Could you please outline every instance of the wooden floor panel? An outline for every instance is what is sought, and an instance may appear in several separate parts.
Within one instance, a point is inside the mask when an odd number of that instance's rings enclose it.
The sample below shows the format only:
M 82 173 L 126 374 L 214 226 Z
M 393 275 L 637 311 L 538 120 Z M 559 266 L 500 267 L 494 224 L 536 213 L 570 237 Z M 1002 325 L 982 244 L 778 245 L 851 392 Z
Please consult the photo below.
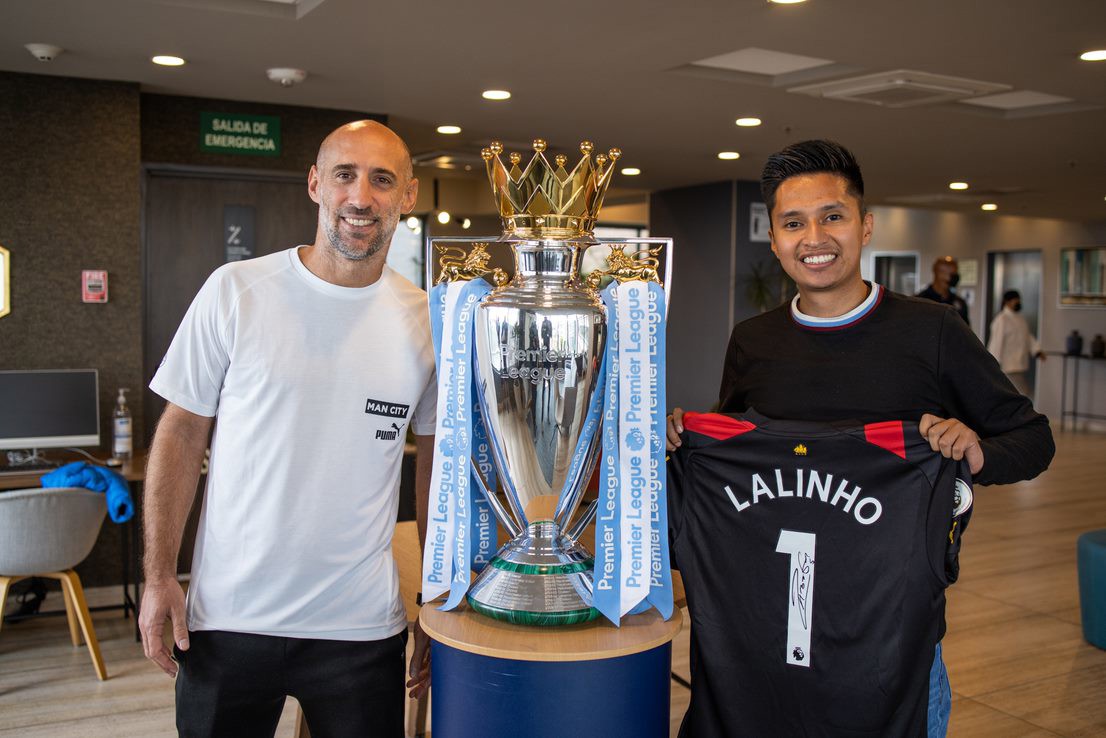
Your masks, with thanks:
M 1053 738 L 1058 734 L 970 699 L 964 698 L 955 702 L 951 713 L 949 731 L 950 736 L 970 736 L 974 738 Z
M 1062 674 L 990 694 L 979 695 L 975 699 L 981 703 L 1066 736 L 1106 736 L 1106 657 L 1098 665 Z
M 952 686 L 959 693 L 972 698 L 979 695 L 1077 671 L 1099 665 L 1106 665 L 1106 653 L 1087 645 L 1078 626 L 1044 615 L 1030 614 L 1018 619 L 1005 622 L 993 627 L 959 628 L 952 622 L 944 641 L 943 650 Z
M 1082 640 L 1075 563 L 1075 540 L 1082 531 L 1106 527 L 1106 436 L 1068 433 L 1057 436 L 1058 454 L 1052 468 L 1036 480 L 1015 485 L 976 489 L 976 509 L 965 539 L 961 581 L 949 592 L 948 629 L 944 649 L 954 695 L 950 735 L 954 738 L 1106 737 L 1106 654 Z M 133 621 L 123 620 L 117 611 L 93 615 L 110 680 L 96 681 L 86 648 L 71 646 L 64 617 L 43 618 L 4 627 L 0 634 L 0 738 L 157 738 L 174 736 L 173 682 L 142 657 L 141 647 L 133 641 Z M 686 626 L 673 645 L 673 671 L 689 677 L 689 631 Z M 670 734 L 675 737 L 689 700 L 689 690 L 673 682 Z M 276 735 L 292 738 L 297 706 L 289 699 Z M 89 590 L 90 605 L 118 600 L 118 588 Z M 61 594 L 52 594 L 46 605 L 61 608 Z

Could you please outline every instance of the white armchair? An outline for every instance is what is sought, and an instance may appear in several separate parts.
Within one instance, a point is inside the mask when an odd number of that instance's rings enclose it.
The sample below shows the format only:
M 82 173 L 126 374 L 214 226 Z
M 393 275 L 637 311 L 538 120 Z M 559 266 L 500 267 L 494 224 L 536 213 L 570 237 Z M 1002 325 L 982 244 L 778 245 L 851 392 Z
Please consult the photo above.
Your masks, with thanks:
M 103 494 L 80 488 L 34 488 L 0 493 L 0 626 L 8 589 L 13 582 L 32 576 L 57 579 L 61 582 L 72 643 L 79 647 L 83 633 L 98 679 L 105 680 L 107 676 L 79 577 L 72 569 L 91 552 L 107 510 Z

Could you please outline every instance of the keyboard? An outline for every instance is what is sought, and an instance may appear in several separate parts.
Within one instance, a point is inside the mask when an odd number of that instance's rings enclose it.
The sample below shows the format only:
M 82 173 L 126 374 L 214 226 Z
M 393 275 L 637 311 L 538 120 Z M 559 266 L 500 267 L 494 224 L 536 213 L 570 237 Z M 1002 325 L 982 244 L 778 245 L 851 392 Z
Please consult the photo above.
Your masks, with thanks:
M 0 476 L 11 476 L 27 474 L 38 474 L 52 471 L 58 468 L 59 464 L 52 462 L 35 462 L 17 466 L 6 466 L 0 467 Z

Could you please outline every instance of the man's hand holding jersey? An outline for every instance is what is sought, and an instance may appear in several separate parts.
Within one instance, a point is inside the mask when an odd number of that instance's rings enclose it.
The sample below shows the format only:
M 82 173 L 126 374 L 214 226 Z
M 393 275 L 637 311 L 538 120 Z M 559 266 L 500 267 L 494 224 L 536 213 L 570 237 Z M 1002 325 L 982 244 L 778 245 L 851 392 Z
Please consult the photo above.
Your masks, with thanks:
M 947 458 L 956 460 L 967 459 L 971 473 L 975 476 L 984 466 L 984 458 L 977 434 L 957 419 L 951 418 L 945 419 L 928 413 L 923 415 L 919 423 L 919 432 L 929 442 L 932 449 Z

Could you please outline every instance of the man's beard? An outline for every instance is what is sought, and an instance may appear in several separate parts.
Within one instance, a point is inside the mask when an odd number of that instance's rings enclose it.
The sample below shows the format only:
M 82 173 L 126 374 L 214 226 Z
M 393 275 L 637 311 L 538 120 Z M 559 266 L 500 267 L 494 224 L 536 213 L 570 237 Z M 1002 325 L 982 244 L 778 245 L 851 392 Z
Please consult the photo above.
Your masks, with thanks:
M 340 255 L 349 260 L 358 261 L 369 259 L 390 243 L 395 227 L 398 223 L 398 218 L 391 229 L 385 228 L 384 223 L 387 218 L 382 214 L 378 220 L 379 228 L 375 237 L 368 241 L 348 241 L 343 238 L 339 228 L 342 215 L 339 215 L 332 224 L 327 224 L 325 229 L 329 242 Z M 353 244 L 366 244 L 359 248 Z M 347 215 L 358 215 L 355 213 L 347 213 Z

